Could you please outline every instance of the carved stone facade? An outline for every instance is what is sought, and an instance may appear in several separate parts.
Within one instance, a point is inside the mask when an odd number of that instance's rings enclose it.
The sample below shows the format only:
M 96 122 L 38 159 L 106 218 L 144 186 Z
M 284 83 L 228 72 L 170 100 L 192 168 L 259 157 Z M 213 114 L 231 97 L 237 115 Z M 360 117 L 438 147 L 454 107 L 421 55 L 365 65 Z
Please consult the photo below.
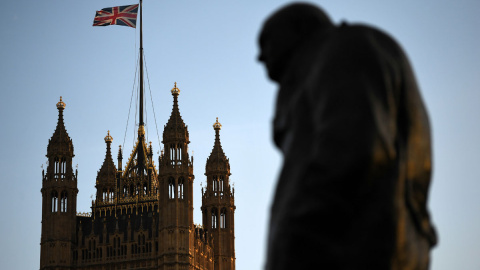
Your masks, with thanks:
M 137 142 L 124 168 L 122 150 L 119 149 L 116 167 L 113 160 L 111 150 L 112 137 L 109 132 L 105 138 L 106 154 L 104 162 L 97 174 L 96 185 L 96 199 L 92 201 L 91 214 L 76 213 L 77 173 L 72 170 L 73 144 L 65 128 L 63 117 L 65 104 L 61 99 L 57 104 L 59 115 L 57 126 L 47 148 L 48 167 L 43 173 L 42 198 L 42 224 L 40 269 L 108 269 L 235 270 L 234 225 L 234 191 L 229 184 L 230 166 L 221 146 L 219 133 L 221 126 L 217 119 L 214 125 L 215 139 L 213 150 L 206 164 L 207 187 L 202 192 L 202 207 L 203 227 L 193 223 L 193 158 L 188 154 L 189 135 L 187 127 L 183 121 L 178 106 L 178 98 L 180 91 L 176 85 L 171 91 L 174 99 L 171 116 L 164 128 L 162 144 L 165 149 L 158 158 L 158 168 L 154 163 L 152 146 L 146 143 L 143 123 L 139 125 Z

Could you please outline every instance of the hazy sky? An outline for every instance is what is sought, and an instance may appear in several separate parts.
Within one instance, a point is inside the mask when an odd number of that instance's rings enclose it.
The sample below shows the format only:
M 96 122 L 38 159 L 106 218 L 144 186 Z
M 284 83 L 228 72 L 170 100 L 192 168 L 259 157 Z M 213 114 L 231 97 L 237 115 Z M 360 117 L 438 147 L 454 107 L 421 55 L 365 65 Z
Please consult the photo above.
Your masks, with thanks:
M 133 103 L 129 125 L 126 129 L 138 53 L 138 30 L 122 26 L 92 27 L 95 11 L 110 6 L 136 4 L 135 0 L 83 0 L 3 1 L 4 15 L 0 30 L 0 81 L 2 86 L 0 102 L 1 127 L 0 131 L 2 190 L 0 202 L 2 213 L 0 225 L 0 269 L 38 269 L 40 258 L 41 206 L 41 167 L 46 161 L 47 144 L 55 129 L 58 113 L 55 105 L 61 95 L 66 105 L 64 116 L 66 128 L 75 146 L 74 164 L 78 164 L 78 212 L 90 211 L 91 195 L 95 194 L 95 178 L 105 156 L 104 138 L 110 129 L 115 149 L 125 141 L 124 157 L 128 157 L 133 146 L 135 107 Z M 172 101 L 170 91 L 175 81 L 181 91 L 179 102 L 181 114 L 190 131 L 190 150 L 194 150 L 194 208 L 195 223 L 201 223 L 200 183 L 205 181 L 205 162 L 213 146 L 215 116 L 222 123 L 221 138 L 224 151 L 230 159 L 237 208 L 235 216 L 237 269 L 261 269 L 264 263 L 265 241 L 269 206 L 282 158 L 271 142 L 271 125 L 276 86 L 268 80 L 264 68 L 256 60 L 258 49 L 256 41 L 262 22 L 272 12 L 289 1 L 178 0 L 172 1 L 144 0 L 144 44 L 149 83 L 146 94 L 148 139 L 153 142 L 155 152 L 160 151 L 155 122 L 155 117 L 160 137 L 171 111 Z M 409 56 L 431 118 L 434 144 L 434 173 L 429 206 L 441 240 L 433 251 L 432 270 L 480 270 L 480 174 L 479 115 L 480 55 L 479 50 L 480 0 L 412 1 L 337 0 L 333 1 L 312 1 L 323 7 L 335 22 L 365 23 L 379 27 L 395 37 Z

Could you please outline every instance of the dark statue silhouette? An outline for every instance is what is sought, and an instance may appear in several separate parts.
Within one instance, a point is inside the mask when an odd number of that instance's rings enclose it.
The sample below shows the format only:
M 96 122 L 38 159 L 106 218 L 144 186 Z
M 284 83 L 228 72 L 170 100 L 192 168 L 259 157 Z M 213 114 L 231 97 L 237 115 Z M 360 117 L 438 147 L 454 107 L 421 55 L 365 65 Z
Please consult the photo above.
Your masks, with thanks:
M 283 167 L 277 185 L 270 220 L 266 270 L 299 269 L 370 269 L 414 270 L 428 269 L 430 248 L 438 241 L 426 207 L 431 174 L 431 143 L 428 117 L 410 65 L 402 49 L 390 36 L 370 26 L 346 24 L 334 25 L 322 10 L 310 4 L 291 4 L 274 13 L 264 24 L 259 40 L 261 51 L 259 60 L 265 64 L 270 78 L 279 83 L 274 124 L 274 139 L 284 156 Z

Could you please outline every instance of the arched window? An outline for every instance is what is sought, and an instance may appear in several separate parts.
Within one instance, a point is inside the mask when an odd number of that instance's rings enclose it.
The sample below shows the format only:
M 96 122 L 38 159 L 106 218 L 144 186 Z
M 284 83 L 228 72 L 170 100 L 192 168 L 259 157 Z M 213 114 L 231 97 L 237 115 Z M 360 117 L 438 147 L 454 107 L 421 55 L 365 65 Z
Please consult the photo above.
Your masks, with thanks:
M 61 176 L 59 177 L 64 178 L 65 178 L 66 170 L 66 159 L 64 158 L 61 159 L 60 168 L 60 172 Z
M 64 178 L 65 178 L 66 170 L 66 159 L 65 157 L 61 158 L 55 157 L 54 160 L 54 175 L 55 179 Z
M 125 186 L 124 185 L 123 190 L 124 197 L 128 197 L 128 188 L 129 187 Z
M 169 195 L 169 199 L 174 199 L 175 193 L 175 182 L 174 178 L 170 177 L 172 178 L 169 178 L 168 185 Z
M 179 177 L 178 184 L 178 198 L 180 199 L 184 199 L 184 179 L 182 176 L 180 179 Z
M 148 187 L 147 183 L 144 183 L 143 186 L 143 195 L 146 196 L 147 194 L 147 187 Z
M 216 208 L 212 208 L 211 217 L 212 215 L 212 227 L 213 229 L 217 228 L 217 210 Z
M 58 195 L 57 191 L 53 191 L 51 195 L 52 211 L 53 212 L 57 212 L 58 210 Z
M 61 194 L 61 200 L 60 202 L 61 212 L 67 212 L 67 200 L 68 198 L 66 190 L 65 192 L 64 190 Z
M 213 176 L 213 182 L 212 180 L 214 195 L 217 196 L 218 188 L 218 181 L 217 176 Z
M 175 146 L 176 145 L 172 144 L 170 146 L 170 156 L 171 164 L 174 165 L 175 165 Z
M 59 178 L 59 174 L 60 168 L 59 159 L 60 158 L 56 157 L 54 159 L 54 178 L 57 179 Z
M 226 228 L 226 208 L 222 208 L 220 215 L 220 228 Z
M 219 191 L 221 196 L 223 196 L 224 186 L 224 177 L 222 176 L 218 177 L 220 178 L 219 185 Z
M 182 146 L 181 144 L 177 144 L 176 153 L 177 153 L 176 156 L 177 165 L 181 165 L 182 157 Z
M 109 194 L 109 202 L 113 202 L 114 200 L 114 190 L 112 189 L 110 189 Z

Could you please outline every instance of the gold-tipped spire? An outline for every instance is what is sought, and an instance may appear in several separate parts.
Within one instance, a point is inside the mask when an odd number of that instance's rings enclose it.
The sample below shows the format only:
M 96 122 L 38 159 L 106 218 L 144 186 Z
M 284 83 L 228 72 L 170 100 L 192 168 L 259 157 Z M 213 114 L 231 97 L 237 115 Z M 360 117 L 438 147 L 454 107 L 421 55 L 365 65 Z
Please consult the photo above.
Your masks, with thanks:
M 57 109 L 64 109 L 66 105 L 62 100 L 62 96 L 60 96 L 60 100 L 56 105 Z
M 174 88 L 171 89 L 171 90 L 172 95 L 178 95 L 180 94 L 180 90 L 181 89 L 177 88 L 176 81 L 174 84 Z
M 113 137 L 110 136 L 109 130 L 108 129 L 108 133 L 106 137 L 104 138 L 106 143 L 111 143 L 113 141 Z
M 207 172 L 220 171 L 225 171 L 229 174 L 230 167 L 228 159 L 225 154 L 222 148 L 220 140 L 220 130 L 222 126 L 218 120 L 217 116 L 216 121 L 213 125 L 215 132 L 215 139 L 213 148 L 211 153 L 207 160 L 206 169 Z
M 111 153 L 111 143 L 113 139 L 110 135 L 109 130 L 107 136 L 105 137 L 105 141 L 107 144 L 106 149 L 105 160 L 97 174 L 96 182 L 97 186 L 97 190 L 101 190 L 103 188 L 115 188 L 115 176 L 117 172 Z M 97 191 L 97 200 L 101 200 L 101 195 Z
M 217 129 L 220 130 L 222 126 L 220 122 L 218 122 L 218 117 L 216 117 L 216 121 L 213 125 L 213 127 L 216 131 Z
M 63 156 L 69 156 L 74 157 L 73 150 L 73 145 L 72 141 L 67 132 L 64 123 L 63 116 L 63 112 L 66 104 L 62 101 L 62 97 L 60 97 L 60 101 L 56 105 L 58 112 L 58 120 L 56 128 L 53 135 L 50 139 L 47 149 L 47 157 L 62 155 Z
M 173 104 L 171 114 L 167 123 L 165 126 L 163 133 L 163 141 L 167 141 L 181 139 L 185 139 L 188 143 L 188 132 L 185 124 L 180 114 L 178 103 L 178 96 L 180 91 L 177 87 L 177 84 L 175 83 L 174 87 L 171 91 L 173 98 Z

